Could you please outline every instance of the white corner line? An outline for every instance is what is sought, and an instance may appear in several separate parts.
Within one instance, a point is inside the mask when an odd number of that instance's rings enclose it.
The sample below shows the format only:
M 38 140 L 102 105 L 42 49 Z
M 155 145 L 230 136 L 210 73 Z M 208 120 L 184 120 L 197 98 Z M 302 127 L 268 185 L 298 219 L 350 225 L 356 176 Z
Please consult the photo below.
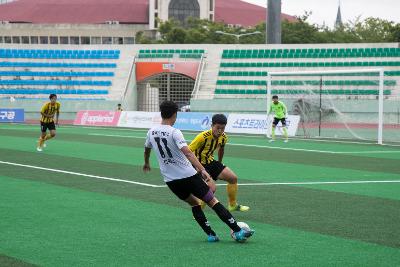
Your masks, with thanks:
M 126 183 L 156 188 L 165 187 L 164 185 L 156 185 L 145 183 L 138 182 L 127 180 L 120 179 L 101 176 L 86 174 L 81 173 L 62 170 L 57 169 L 47 168 L 37 166 L 22 164 L 10 162 L 2 161 L 0 161 L 0 164 L 4 164 L 9 165 L 23 167 L 48 171 L 73 175 L 86 177 L 104 180 Z

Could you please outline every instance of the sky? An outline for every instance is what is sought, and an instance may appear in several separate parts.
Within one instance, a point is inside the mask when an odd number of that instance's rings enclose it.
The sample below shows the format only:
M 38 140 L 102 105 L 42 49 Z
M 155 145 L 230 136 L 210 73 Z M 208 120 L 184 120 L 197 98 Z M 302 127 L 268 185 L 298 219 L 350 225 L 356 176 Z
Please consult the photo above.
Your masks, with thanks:
M 362 19 L 368 17 L 377 17 L 400 23 L 400 0 L 341 0 L 341 13 L 343 22 L 354 21 L 360 14 Z M 291 15 L 303 15 L 307 11 L 312 11 L 312 15 L 310 16 L 308 21 L 312 23 L 316 23 L 320 25 L 324 23 L 329 27 L 333 27 L 336 17 L 339 0 L 282 0 L 282 12 Z M 241 0 L 243 1 L 263 6 L 266 6 L 267 0 Z

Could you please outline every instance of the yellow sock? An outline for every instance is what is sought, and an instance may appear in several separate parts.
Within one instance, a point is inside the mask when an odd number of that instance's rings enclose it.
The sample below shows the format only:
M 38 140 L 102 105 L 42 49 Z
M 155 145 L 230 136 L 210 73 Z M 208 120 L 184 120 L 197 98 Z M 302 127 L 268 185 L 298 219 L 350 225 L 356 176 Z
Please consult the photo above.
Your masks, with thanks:
M 236 206 L 237 202 L 236 198 L 237 198 L 238 185 L 236 184 L 227 184 L 227 189 L 229 205 L 232 206 Z
M 284 127 L 282 128 L 284 135 L 284 136 L 287 140 L 288 136 L 288 135 L 286 127 Z
M 46 139 L 44 139 L 41 137 L 39 138 L 38 147 L 42 147 L 45 140 Z
M 51 136 L 51 134 L 47 134 L 44 139 L 44 141 L 46 141 L 54 137 Z
M 272 127 L 272 139 L 275 139 L 275 127 Z

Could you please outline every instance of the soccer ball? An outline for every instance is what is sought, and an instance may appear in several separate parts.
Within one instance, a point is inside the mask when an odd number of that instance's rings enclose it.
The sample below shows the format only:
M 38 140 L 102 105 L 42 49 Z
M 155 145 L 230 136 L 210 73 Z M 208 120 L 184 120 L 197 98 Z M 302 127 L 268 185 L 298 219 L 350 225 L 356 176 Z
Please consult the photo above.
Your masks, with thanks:
M 242 229 L 249 231 L 250 231 L 250 229 L 249 225 L 244 222 L 237 222 L 238 226 Z M 232 239 L 235 239 L 233 240 L 237 241 L 234 234 L 233 230 L 232 229 L 230 230 Z M 245 241 L 240 241 L 243 242 Z

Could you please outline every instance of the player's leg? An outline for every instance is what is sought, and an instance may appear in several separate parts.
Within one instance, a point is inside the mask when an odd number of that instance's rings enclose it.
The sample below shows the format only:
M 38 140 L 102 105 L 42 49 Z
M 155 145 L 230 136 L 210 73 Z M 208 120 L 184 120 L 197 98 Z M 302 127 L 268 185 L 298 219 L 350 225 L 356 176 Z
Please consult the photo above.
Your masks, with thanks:
M 286 119 L 284 118 L 282 119 L 281 119 L 283 134 L 284 132 L 285 142 L 288 142 L 288 134 L 286 124 Z
M 174 194 L 180 199 L 188 203 L 192 208 L 192 214 L 196 221 L 206 234 L 207 234 L 209 242 L 215 242 L 219 240 L 215 233 L 212 229 L 200 205 L 200 200 L 191 194 L 193 186 L 191 186 L 192 181 L 190 180 L 193 178 L 188 178 L 167 182 L 167 185 Z M 208 186 L 204 182 L 200 177 L 202 185 L 206 187 L 203 191 L 209 190 Z
M 273 138 L 269 141 L 271 142 L 275 141 L 276 135 L 275 137 L 275 132 L 277 124 L 279 123 L 279 119 L 278 119 L 274 117 L 273 123 L 272 126 L 272 132 L 271 137 Z
M 212 229 L 210 224 L 205 215 L 201 206 L 201 200 L 197 198 L 191 194 L 188 198 L 184 200 L 192 207 L 192 213 L 194 218 L 199 225 L 207 235 L 208 237 L 208 241 L 211 242 L 215 242 L 219 241 L 219 239 L 215 232 Z
M 246 240 L 246 239 L 254 234 L 253 230 L 248 231 L 244 229 L 242 229 L 238 226 L 237 222 L 231 213 L 217 200 L 210 189 L 208 193 L 201 199 L 207 203 L 209 207 L 211 207 L 218 216 L 233 232 L 237 241 L 241 242 Z
M 255 231 L 246 231 L 241 229 L 237 224 L 236 220 L 228 210 L 215 198 L 214 194 L 210 188 L 206 184 L 202 179 L 202 178 L 197 175 L 190 178 L 192 179 L 190 184 L 193 195 L 207 203 L 208 206 L 213 209 L 220 219 L 234 232 L 236 237 L 238 241 L 242 241 L 251 236 Z
M 50 123 L 49 124 L 49 132 L 45 137 L 45 141 L 49 140 L 55 137 L 56 135 L 56 130 L 54 122 Z
M 46 135 L 47 129 L 47 124 L 42 122 L 41 123 L 41 134 L 38 141 L 37 151 L 41 152 L 42 150 Z
M 229 204 L 228 207 L 229 211 L 249 211 L 249 206 L 239 205 L 237 202 L 238 182 L 238 178 L 236 174 L 229 168 L 227 167 L 226 166 L 218 176 L 218 178 L 227 182 L 227 191 Z
M 217 179 L 217 177 L 222 170 L 222 169 L 218 171 L 219 170 L 215 171 L 217 170 L 213 167 L 213 162 L 209 164 L 203 164 L 206 170 L 210 175 L 210 176 L 214 179 L 206 182 L 209 187 L 213 192 L 214 194 L 216 191 L 216 186 L 215 182 Z M 204 209 L 207 205 L 204 201 L 200 200 L 202 209 Z

